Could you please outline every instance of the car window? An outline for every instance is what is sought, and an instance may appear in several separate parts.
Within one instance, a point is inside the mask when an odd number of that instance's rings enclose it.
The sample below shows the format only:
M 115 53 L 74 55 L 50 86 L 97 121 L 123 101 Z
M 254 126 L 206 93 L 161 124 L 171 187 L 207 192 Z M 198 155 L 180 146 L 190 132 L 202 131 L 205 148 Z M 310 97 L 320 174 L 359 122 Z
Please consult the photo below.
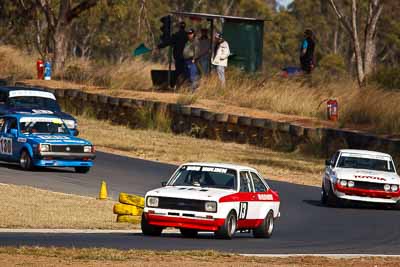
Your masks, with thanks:
M 11 129 L 17 129 L 17 119 L 15 118 L 9 118 L 7 121 L 6 127 L 6 131 L 4 132 L 8 133 L 11 133 Z
M 240 171 L 240 192 L 251 192 L 251 183 L 247 172 L 242 171 L 241 173 Z
M 0 132 L 3 133 L 4 132 L 5 122 L 6 121 L 5 118 L 0 118 Z
M 7 100 L 8 94 L 7 92 L 0 92 L 0 104 L 5 104 Z
M 251 171 L 251 176 L 253 181 L 254 187 L 255 192 L 263 192 L 267 191 L 267 188 L 262 181 L 260 177 L 256 174 L 252 172 Z
M 333 168 L 335 166 L 339 156 L 340 152 L 339 151 L 337 152 L 333 155 L 331 159 L 332 165 Z

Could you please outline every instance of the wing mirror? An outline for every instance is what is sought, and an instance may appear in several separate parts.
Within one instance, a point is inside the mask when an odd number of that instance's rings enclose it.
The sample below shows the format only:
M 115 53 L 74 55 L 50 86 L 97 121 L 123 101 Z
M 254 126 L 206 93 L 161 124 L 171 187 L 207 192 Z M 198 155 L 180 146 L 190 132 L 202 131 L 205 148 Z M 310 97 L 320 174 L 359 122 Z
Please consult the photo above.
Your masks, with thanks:
M 325 161 L 325 165 L 328 166 L 332 166 L 332 161 L 329 159 Z
M 167 185 L 167 181 L 162 181 L 161 184 L 162 187 L 165 187 Z
M 17 137 L 18 133 L 17 129 L 10 129 L 10 133 L 13 137 Z
M 79 134 L 79 133 L 78 129 L 74 129 L 76 130 L 73 130 L 73 136 L 78 136 Z

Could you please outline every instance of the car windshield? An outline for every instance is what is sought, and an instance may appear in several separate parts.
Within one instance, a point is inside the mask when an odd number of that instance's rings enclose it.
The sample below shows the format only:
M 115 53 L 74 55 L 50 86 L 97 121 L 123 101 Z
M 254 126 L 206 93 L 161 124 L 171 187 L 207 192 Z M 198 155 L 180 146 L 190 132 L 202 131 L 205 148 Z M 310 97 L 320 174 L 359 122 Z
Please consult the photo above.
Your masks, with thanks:
M 341 156 L 338 162 L 337 167 L 343 168 L 347 168 L 362 169 L 380 171 L 391 172 L 395 172 L 395 170 L 393 164 L 391 160 L 381 159 L 368 158 L 364 157 L 348 156 Z
M 42 110 L 60 111 L 60 108 L 56 100 L 50 98 L 31 96 L 20 96 L 16 97 L 10 97 L 8 100 L 8 106 L 11 108 L 26 108 Z
M 20 130 L 22 134 L 69 134 L 68 130 L 64 124 L 61 119 L 55 118 L 50 118 L 40 117 L 36 118 L 30 117 L 20 118 Z
M 236 190 L 237 186 L 237 178 L 236 171 L 232 169 L 220 168 L 216 167 L 196 166 L 182 166 L 176 173 L 172 180 L 171 185 L 176 186 L 194 186 L 205 187 L 220 188 Z

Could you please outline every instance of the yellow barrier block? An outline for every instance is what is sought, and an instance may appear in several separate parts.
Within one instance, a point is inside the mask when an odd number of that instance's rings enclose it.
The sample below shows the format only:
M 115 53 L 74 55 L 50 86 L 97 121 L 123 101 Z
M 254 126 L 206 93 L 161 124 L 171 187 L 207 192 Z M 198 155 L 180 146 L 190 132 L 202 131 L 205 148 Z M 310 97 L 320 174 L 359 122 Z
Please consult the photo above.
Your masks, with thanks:
M 118 204 L 115 204 L 113 210 L 114 214 L 125 215 L 141 216 L 143 211 L 143 208 L 138 207 L 130 205 L 120 203 L 116 203 Z
M 117 222 L 124 222 L 128 223 L 139 224 L 141 221 L 141 216 L 124 215 L 118 215 L 117 218 Z
M 144 197 L 143 197 L 136 195 L 124 193 L 120 193 L 119 196 L 119 202 L 126 204 L 127 204 L 144 208 Z

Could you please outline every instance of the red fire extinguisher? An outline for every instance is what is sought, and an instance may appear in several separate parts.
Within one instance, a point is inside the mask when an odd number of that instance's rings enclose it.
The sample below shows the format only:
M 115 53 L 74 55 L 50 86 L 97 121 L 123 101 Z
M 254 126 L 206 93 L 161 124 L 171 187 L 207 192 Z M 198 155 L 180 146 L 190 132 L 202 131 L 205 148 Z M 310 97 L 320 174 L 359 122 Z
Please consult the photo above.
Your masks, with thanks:
M 43 60 L 39 59 L 38 59 L 36 63 L 37 69 L 37 79 L 43 80 L 44 78 L 44 64 Z
M 333 121 L 337 121 L 338 119 L 338 104 L 337 100 L 333 99 L 329 99 L 327 102 L 327 114 L 328 120 Z

